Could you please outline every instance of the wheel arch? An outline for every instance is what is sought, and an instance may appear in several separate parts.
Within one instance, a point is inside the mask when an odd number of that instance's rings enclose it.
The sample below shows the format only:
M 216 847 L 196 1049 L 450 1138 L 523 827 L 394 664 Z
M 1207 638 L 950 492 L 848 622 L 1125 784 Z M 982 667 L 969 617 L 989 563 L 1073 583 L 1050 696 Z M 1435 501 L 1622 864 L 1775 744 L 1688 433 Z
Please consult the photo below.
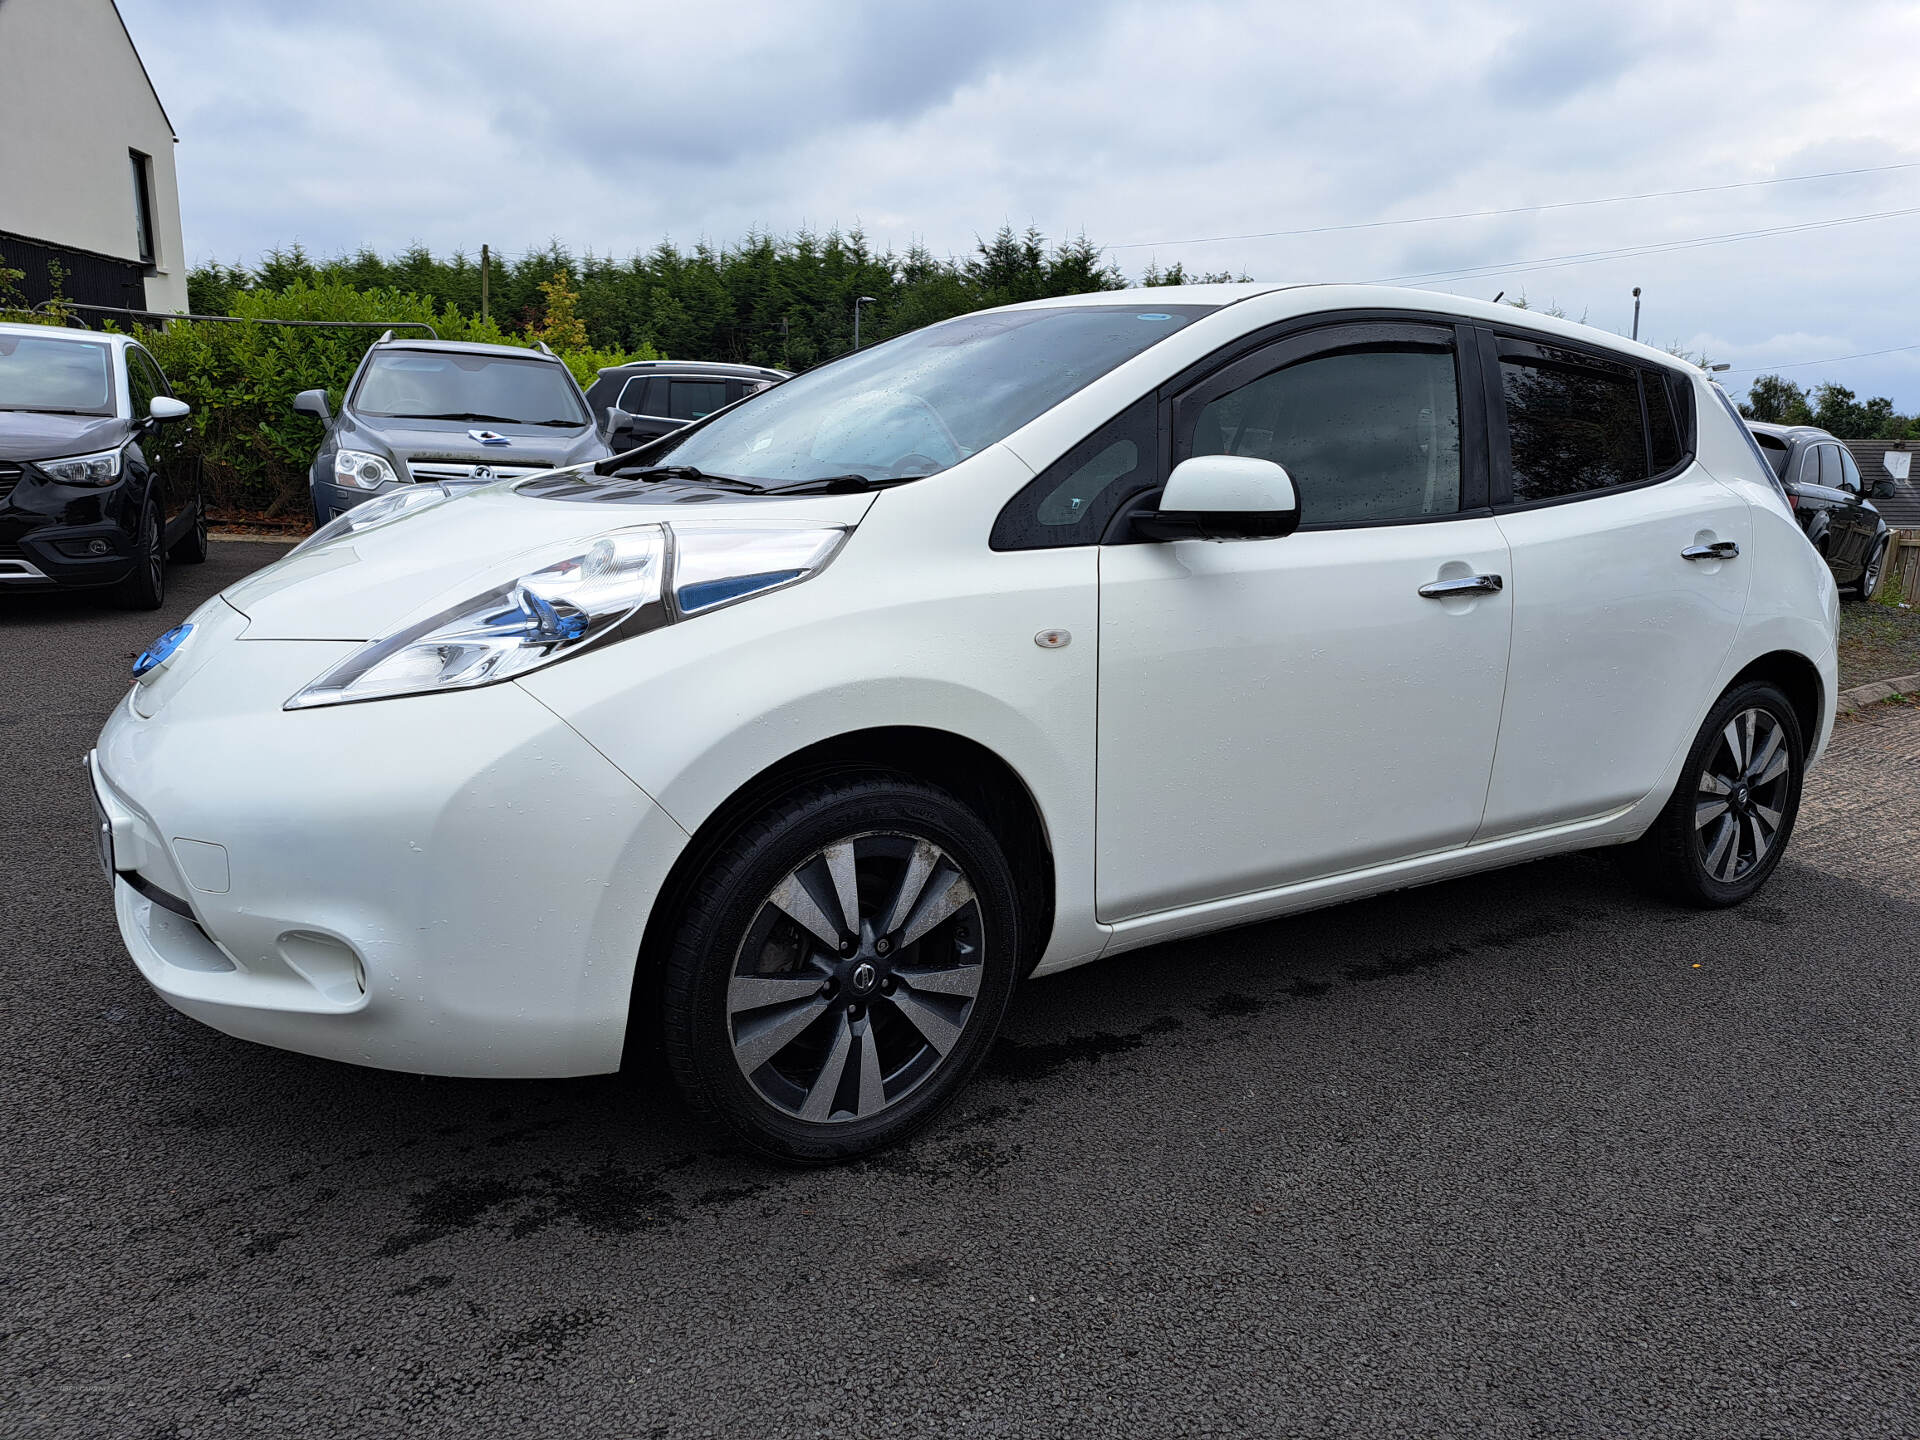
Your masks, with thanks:
M 1818 742 L 1825 700 L 1824 687 L 1818 667 L 1807 657 L 1795 651 L 1781 649 L 1770 651 L 1752 660 L 1734 676 L 1720 692 L 1721 697 L 1739 685 L 1755 681 L 1766 681 L 1775 684 L 1786 694 L 1802 733 L 1802 742 L 1810 752 Z
M 1057 885 L 1055 854 L 1044 815 L 1029 785 L 1004 758 L 980 742 L 950 731 L 914 725 L 889 725 L 848 732 L 812 743 L 771 763 L 738 787 L 695 829 L 661 887 L 644 929 L 628 1028 L 630 1056 L 641 1039 L 650 1049 L 657 1040 L 641 1028 L 652 1025 L 658 1006 L 646 998 L 657 983 L 673 931 L 693 883 L 717 853 L 753 817 L 791 791 L 839 775 L 888 773 L 944 788 L 976 812 L 1000 841 L 1014 875 L 1024 937 L 1021 974 L 1029 973 L 1044 954 L 1053 931 Z

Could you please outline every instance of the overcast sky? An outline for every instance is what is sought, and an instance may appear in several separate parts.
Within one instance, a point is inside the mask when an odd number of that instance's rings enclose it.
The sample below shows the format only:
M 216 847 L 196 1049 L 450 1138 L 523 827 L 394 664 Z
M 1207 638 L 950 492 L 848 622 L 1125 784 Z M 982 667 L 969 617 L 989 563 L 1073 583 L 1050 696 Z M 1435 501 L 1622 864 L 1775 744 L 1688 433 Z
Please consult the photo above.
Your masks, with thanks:
M 1645 287 L 1642 337 L 1732 362 L 1736 388 L 1759 369 L 1920 344 L 1920 214 L 1575 265 L 1519 263 L 1920 207 L 1920 3 L 1889 3 L 1499 4 L 990 0 L 922 6 L 897 0 L 734 0 L 718 6 L 620 0 L 329 0 L 119 0 L 174 124 L 188 255 L 232 262 L 295 239 L 317 253 L 424 245 L 512 253 L 549 241 L 621 256 L 657 243 L 860 224 L 877 245 L 963 252 L 1004 222 L 1059 237 L 1083 230 L 1133 277 L 1151 260 L 1280 280 L 1365 280 L 1499 266 L 1497 273 L 1413 282 L 1488 297 L 1500 289 L 1625 333 L 1635 284 Z M 1436 223 L 1199 244 L 1199 239 L 1537 205 L 1900 164 L 1878 173 Z M 1920 349 L 1786 370 L 1804 383 L 1827 377 L 1920 409 Z

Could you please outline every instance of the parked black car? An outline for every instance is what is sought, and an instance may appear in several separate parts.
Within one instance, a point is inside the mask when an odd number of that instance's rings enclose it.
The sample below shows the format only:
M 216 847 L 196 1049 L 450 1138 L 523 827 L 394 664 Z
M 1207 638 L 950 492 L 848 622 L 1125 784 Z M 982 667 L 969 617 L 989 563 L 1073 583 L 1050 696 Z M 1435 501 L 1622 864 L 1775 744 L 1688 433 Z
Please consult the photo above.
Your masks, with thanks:
M 601 369 L 586 393 L 596 419 L 615 451 L 633 448 L 791 376 L 789 372 L 775 368 L 715 362 L 648 361 Z M 622 411 L 621 432 L 617 437 L 609 428 L 609 411 Z
M 310 472 L 315 524 L 323 524 L 373 496 L 415 482 L 486 483 L 604 458 L 609 452 L 596 427 L 582 391 L 563 362 L 546 349 L 431 340 L 393 339 L 390 331 L 369 349 L 348 386 L 340 413 L 332 414 L 324 390 L 304 391 L 293 400 L 295 410 L 317 416 L 326 428 Z
M 1812 426 L 1784 426 L 1749 420 L 1748 426 L 1783 486 L 1803 529 L 1826 561 L 1840 587 L 1866 599 L 1878 583 L 1889 540 L 1889 527 L 1869 498 L 1870 488 L 1844 444 L 1830 433 Z M 1887 494 L 1892 494 L 1891 479 L 1883 481 Z
M 155 609 L 164 602 L 166 558 L 198 563 L 207 556 L 207 522 L 197 463 L 186 445 L 188 406 L 173 397 L 164 374 L 149 352 L 128 336 L 23 324 L 0 324 L 0 588 L 111 587 L 116 601 L 134 609 Z

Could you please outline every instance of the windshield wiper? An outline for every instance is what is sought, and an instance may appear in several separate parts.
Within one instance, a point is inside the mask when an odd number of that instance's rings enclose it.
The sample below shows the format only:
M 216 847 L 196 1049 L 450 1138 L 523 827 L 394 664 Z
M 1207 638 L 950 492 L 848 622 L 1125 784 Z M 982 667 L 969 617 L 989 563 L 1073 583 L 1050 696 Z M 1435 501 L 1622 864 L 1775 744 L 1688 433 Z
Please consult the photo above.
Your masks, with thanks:
M 470 421 L 533 425 L 538 426 L 563 426 L 569 428 L 583 428 L 587 422 L 583 421 L 551 420 L 528 421 L 515 417 L 469 412 L 394 416 L 390 418 L 454 421 Z
M 647 481 L 680 480 L 706 484 L 741 493 L 758 493 L 760 488 L 752 482 L 733 477 L 707 473 L 693 466 L 681 465 L 644 467 L 630 472 L 613 471 L 622 479 L 638 479 Z
M 0 409 L 10 412 L 78 416 L 93 416 L 102 414 L 97 410 L 77 408 L 28 406 L 0 405 Z
M 886 488 L 924 478 L 920 476 L 873 477 L 858 473 L 848 473 L 798 481 L 772 486 L 754 486 L 754 493 L 770 495 L 807 492 L 834 493 L 849 493 Z

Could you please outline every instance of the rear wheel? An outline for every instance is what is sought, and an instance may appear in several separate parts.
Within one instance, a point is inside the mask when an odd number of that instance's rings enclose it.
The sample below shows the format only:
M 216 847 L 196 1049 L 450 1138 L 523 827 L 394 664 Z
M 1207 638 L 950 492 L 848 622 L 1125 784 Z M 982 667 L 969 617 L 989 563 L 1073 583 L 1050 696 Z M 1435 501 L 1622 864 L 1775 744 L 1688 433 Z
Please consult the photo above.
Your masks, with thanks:
M 1874 547 L 1871 557 L 1856 584 L 1856 593 L 1861 600 L 1871 599 L 1878 586 L 1880 576 L 1889 542 L 1882 540 Z
M 115 599 L 124 609 L 155 610 L 165 602 L 165 565 L 164 530 L 160 508 L 157 503 L 150 503 L 145 511 L 135 540 L 133 568 L 115 590 Z
M 1683 903 L 1709 908 L 1736 905 L 1758 891 L 1772 873 L 1790 837 L 1797 813 L 1804 771 L 1804 744 L 1793 708 L 1779 688 L 1763 681 L 1737 686 L 1714 707 L 1691 748 L 1678 786 L 1652 827 L 1632 850 L 1633 867 L 1651 888 Z
M 944 792 L 907 779 L 873 777 L 825 782 L 771 807 L 715 856 L 690 898 L 665 969 L 662 1017 L 665 1052 L 677 1083 L 694 1107 L 717 1117 L 750 1146 L 787 1160 L 818 1163 L 848 1158 L 900 1140 L 930 1121 L 960 1090 L 994 1040 L 1013 988 L 1020 941 L 1012 875 L 992 833 L 972 812 Z

